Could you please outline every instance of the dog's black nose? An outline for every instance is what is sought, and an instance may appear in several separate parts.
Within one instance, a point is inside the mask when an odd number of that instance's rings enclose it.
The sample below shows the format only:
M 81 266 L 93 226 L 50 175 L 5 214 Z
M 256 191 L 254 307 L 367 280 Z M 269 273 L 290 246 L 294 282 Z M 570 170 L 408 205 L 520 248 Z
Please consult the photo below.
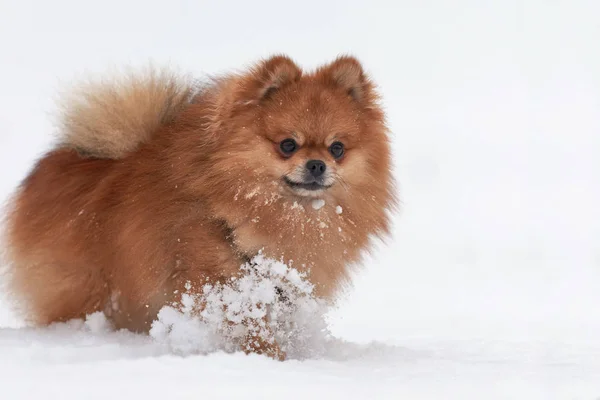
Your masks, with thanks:
M 311 160 L 307 162 L 306 167 L 309 172 L 312 176 L 316 178 L 322 176 L 326 169 L 326 165 L 323 161 L 319 160 Z

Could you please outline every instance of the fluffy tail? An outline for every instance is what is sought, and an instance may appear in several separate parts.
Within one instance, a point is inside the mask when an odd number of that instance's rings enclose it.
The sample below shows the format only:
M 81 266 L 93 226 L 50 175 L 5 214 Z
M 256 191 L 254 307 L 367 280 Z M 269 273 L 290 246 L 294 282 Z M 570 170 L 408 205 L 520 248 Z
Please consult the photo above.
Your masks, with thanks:
M 62 145 L 96 157 L 118 159 L 124 157 L 152 136 L 160 126 L 172 120 L 181 109 L 192 100 L 197 91 L 192 79 L 161 69 L 151 68 L 140 73 L 129 73 L 114 77 L 107 81 L 87 82 L 76 87 L 61 100 L 60 130 L 59 134 Z

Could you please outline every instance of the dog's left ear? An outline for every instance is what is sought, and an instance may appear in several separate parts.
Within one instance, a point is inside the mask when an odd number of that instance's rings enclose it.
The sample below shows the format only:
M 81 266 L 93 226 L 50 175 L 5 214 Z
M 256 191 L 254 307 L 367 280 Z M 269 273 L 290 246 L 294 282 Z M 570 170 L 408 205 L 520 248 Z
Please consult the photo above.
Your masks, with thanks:
M 363 69 L 362 65 L 356 58 L 349 56 L 342 56 L 337 59 L 331 64 L 320 71 L 327 80 L 332 84 L 344 90 L 346 94 L 356 101 L 362 104 L 368 103 L 371 99 L 371 84 Z
M 245 79 L 244 90 L 244 96 L 246 100 L 252 102 L 265 100 L 278 90 L 290 83 L 299 80 L 302 74 L 301 70 L 289 57 L 282 55 L 276 55 L 260 63 L 253 68 Z

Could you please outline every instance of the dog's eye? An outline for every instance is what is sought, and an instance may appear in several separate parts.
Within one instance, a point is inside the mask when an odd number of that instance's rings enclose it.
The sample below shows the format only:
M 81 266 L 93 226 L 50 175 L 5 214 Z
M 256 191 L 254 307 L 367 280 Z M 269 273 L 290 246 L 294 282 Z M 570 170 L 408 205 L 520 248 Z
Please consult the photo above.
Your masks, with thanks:
M 285 156 L 290 156 L 297 150 L 298 146 L 295 140 L 293 139 L 286 139 L 280 142 L 280 149 Z
M 344 147 L 343 143 L 339 142 L 334 142 L 329 148 L 329 150 L 332 155 L 335 159 L 337 159 L 341 158 L 344 154 Z

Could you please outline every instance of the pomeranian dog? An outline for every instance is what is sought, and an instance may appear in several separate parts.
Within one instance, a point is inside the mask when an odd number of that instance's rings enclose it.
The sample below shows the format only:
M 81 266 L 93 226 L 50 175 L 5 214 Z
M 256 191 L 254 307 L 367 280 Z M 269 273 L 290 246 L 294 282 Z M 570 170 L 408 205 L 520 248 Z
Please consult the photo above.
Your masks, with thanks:
M 10 285 L 31 324 L 41 325 L 83 317 L 102 310 L 116 327 L 147 333 L 162 306 L 177 302 L 187 283 L 198 290 L 208 282 L 223 282 L 236 275 L 244 262 L 257 253 L 288 263 L 306 273 L 318 296 L 330 300 L 349 276 L 349 266 L 357 262 L 372 236 L 381 236 L 388 232 L 388 215 L 395 202 L 391 173 L 389 136 L 375 87 L 356 58 L 345 56 L 312 72 L 305 73 L 288 57 L 279 55 L 260 62 L 245 72 L 226 75 L 200 87 L 194 80 L 163 70 L 153 70 L 79 86 L 64 101 L 59 145 L 41 158 L 12 198 L 6 221 L 6 238 Z M 245 349 L 283 359 L 276 343 L 251 341 Z

